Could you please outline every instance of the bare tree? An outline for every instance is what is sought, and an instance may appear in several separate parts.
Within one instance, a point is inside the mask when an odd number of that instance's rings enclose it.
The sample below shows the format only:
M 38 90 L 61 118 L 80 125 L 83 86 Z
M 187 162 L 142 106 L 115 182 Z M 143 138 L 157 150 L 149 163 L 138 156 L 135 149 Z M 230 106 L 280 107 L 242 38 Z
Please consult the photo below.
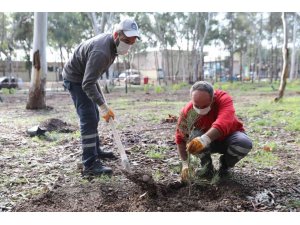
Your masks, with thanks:
M 296 43 L 297 35 L 296 37 L 297 31 L 297 14 L 295 11 L 294 16 L 293 34 L 292 54 L 291 59 L 291 68 L 289 78 L 291 79 L 295 78 L 295 76 L 296 56 L 297 49 L 296 48 Z
M 288 46 L 287 28 L 287 24 L 285 14 L 283 11 L 281 18 L 282 18 L 283 30 L 284 35 L 282 36 L 284 37 L 282 50 L 283 56 L 283 66 L 282 70 L 281 79 L 279 90 L 279 95 L 275 98 L 275 102 L 279 101 L 282 97 L 283 97 L 286 85 L 286 81 L 288 76 L 288 58 L 289 52 L 288 54 L 288 49 L 287 44 Z
M 34 12 L 34 26 L 33 49 L 33 67 L 31 75 L 31 80 L 29 92 L 29 97 L 27 102 L 26 109 L 41 109 L 46 108 L 46 102 L 45 97 L 46 91 L 45 91 L 47 71 L 46 49 L 47 39 L 47 12 Z

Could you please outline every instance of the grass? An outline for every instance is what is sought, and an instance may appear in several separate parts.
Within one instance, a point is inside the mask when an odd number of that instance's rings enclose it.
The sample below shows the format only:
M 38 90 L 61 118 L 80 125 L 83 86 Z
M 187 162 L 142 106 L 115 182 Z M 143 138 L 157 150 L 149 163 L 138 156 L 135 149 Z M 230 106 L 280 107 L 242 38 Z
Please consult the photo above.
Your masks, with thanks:
M 271 92 L 278 91 L 278 90 L 280 83 L 279 81 L 274 81 L 271 85 L 269 82 L 261 81 L 262 82 L 257 82 L 253 83 L 249 82 L 232 82 L 234 83 L 226 82 L 217 82 L 214 84 L 214 88 L 217 89 L 221 89 L 225 91 L 235 91 L 246 92 L 250 92 L 255 90 L 255 92 Z M 286 88 L 286 91 L 299 91 L 300 81 L 296 80 L 291 82 L 288 81 Z
M 286 97 L 281 101 L 277 103 L 266 99 L 259 100 L 254 104 L 247 104 L 241 105 L 237 104 L 236 110 L 238 115 L 249 120 L 248 124 L 251 128 L 255 129 L 257 127 L 263 128 L 272 129 L 272 127 L 278 127 L 284 129 L 288 131 L 300 131 L 300 112 L 299 108 L 300 102 L 300 97 L 296 96 Z
M 158 182 L 163 176 L 163 174 L 159 171 L 161 170 L 154 170 L 156 171 L 152 174 L 154 181 Z
M 270 151 L 270 152 L 262 150 L 258 150 L 251 154 L 250 154 L 244 158 L 243 163 L 246 162 L 248 162 L 254 165 L 259 168 L 264 167 L 262 168 L 272 167 L 276 165 L 279 159 L 277 156 Z
M 288 207 L 296 208 L 300 208 L 300 200 L 298 199 L 294 199 L 296 200 L 290 200 L 287 205 L 288 205 Z

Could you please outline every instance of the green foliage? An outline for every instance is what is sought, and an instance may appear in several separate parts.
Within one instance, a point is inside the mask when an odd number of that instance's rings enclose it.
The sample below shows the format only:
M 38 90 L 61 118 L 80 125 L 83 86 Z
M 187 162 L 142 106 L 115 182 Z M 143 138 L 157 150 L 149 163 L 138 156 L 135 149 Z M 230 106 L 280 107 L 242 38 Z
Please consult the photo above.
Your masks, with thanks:
M 154 89 L 155 93 L 159 94 L 163 92 L 164 90 L 162 86 L 158 85 L 153 87 L 155 88 Z
M 149 93 L 150 87 L 149 83 L 148 85 L 147 83 L 145 86 L 144 84 L 144 91 L 145 93 Z
M 182 83 L 174 84 L 172 86 L 172 91 L 177 91 L 183 88 L 183 87 L 187 87 L 188 85 L 188 84 L 184 82 L 180 82 Z
M 243 160 L 254 163 L 256 166 L 261 167 L 270 167 L 274 166 L 278 162 L 279 158 L 270 151 L 270 152 L 262 150 L 259 150 L 254 153 L 254 154 L 248 156 Z
M 5 95 L 9 95 L 10 93 L 10 89 L 7 88 L 3 88 L 2 90 L 2 94 Z
M 152 175 L 152 176 L 154 180 L 154 181 L 158 182 L 163 175 L 160 171 L 161 170 L 155 170 L 155 171 Z

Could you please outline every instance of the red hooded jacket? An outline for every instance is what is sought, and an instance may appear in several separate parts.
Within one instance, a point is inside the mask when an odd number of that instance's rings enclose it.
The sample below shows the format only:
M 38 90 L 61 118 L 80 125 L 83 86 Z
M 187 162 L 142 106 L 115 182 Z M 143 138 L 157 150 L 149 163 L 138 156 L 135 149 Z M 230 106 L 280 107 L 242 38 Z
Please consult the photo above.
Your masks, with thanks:
M 175 136 L 175 140 L 176 144 L 186 143 L 188 139 L 189 134 L 193 128 L 192 127 L 200 129 L 205 133 L 212 127 L 217 129 L 223 135 L 216 140 L 223 140 L 227 136 L 231 134 L 236 131 L 244 131 L 243 125 L 241 121 L 237 118 L 233 104 L 231 96 L 224 91 L 220 90 L 216 90 L 214 93 L 214 100 L 211 106 L 211 110 L 206 115 L 202 116 L 197 114 L 193 108 L 193 105 L 191 101 L 181 110 L 181 114 L 178 120 L 176 132 Z

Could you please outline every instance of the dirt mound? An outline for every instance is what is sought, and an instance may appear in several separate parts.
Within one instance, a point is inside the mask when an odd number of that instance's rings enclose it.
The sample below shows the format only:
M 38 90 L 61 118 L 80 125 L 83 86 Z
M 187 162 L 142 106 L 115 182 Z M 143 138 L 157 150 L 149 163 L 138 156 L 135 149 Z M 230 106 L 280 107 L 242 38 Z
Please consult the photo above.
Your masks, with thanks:
M 40 123 L 39 127 L 44 130 L 51 132 L 51 131 L 55 131 L 63 133 L 68 133 L 76 131 L 77 129 L 76 127 L 63 121 L 59 119 L 53 118 L 49 119 L 48 119 Z

